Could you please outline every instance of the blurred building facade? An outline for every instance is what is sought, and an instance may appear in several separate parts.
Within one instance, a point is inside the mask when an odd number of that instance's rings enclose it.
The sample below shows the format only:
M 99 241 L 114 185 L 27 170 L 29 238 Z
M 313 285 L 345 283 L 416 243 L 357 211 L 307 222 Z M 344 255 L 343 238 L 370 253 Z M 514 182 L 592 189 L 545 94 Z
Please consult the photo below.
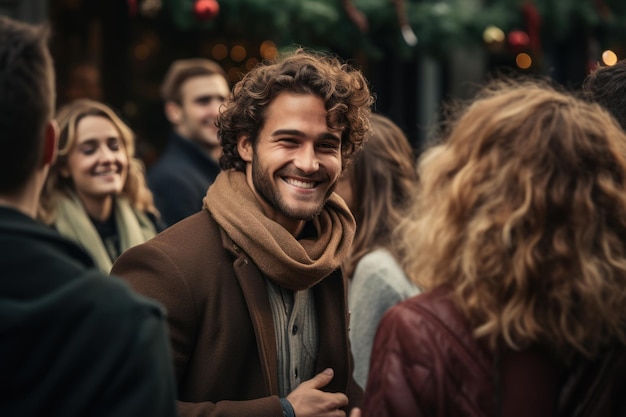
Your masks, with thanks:
M 576 20 L 589 13 L 586 0 L 572 0 L 557 13 L 545 8 L 555 2 L 504 0 L 390 0 L 371 1 L 349 0 L 238 0 L 0 0 L 0 12 L 30 22 L 49 21 L 53 32 L 51 48 L 55 61 L 59 105 L 78 97 L 88 97 L 104 101 L 117 110 L 138 135 L 138 150 L 148 165 L 157 157 L 164 145 L 169 128 L 159 95 L 160 82 L 171 60 L 199 56 L 215 59 L 226 68 L 232 84 L 261 60 L 269 58 L 285 45 L 294 44 L 331 50 L 363 70 L 377 98 L 375 110 L 388 116 L 404 129 L 416 149 L 424 145 L 440 115 L 442 103 L 453 98 L 468 98 L 489 74 L 503 69 L 526 74 L 544 74 L 562 83 L 576 87 L 602 52 L 606 31 Z M 621 24 L 615 12 L 620 6 L 606 0 L 593 2 L 594 12 L 619 28 Z M 370 19 L 367 31 L 362 31 L 347 11 L 345 4 L 354 6 Z M 417 43 L 411 43 L 406 28 L 415 30 Z

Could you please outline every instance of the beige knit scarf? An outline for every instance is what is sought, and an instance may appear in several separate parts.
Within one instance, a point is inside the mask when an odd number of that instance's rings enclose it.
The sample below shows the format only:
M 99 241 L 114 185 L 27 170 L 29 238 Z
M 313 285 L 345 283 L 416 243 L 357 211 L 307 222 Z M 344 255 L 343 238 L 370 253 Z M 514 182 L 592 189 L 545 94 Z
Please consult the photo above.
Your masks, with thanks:
M 281 286 L 293 290 L 300 290 L 312 287 L 340 266 L 353 240 L 355 228 L 355 221 L 343 200 L 333 193 L 320 214 L 312 220 L 318 237 L 297 239 L 281 225 L 266 216 L 252 191 L 247 184 L 245 173 L 237 171 L 223 171 L 218 176 L 203 200 L 204 206 L 233 241 L 246 252 L 263 274 Z
M 76 242 L 89 252 L 99 269 L 108 275 L 112 267 L 112 262 L 101 238 L 77 195 L 73 193 L 69 197 L 59 195 L 57 202 L 56 218 L 53 224 L 60 234 Z M 124 198 L 120 196 L 115 199 L 114 213 L 120 240 L 120 249 L 124 251 L 131 247 L 146 241 L 157 234 L 153 224 L 145 214 L 131 207 L 130 203 Z

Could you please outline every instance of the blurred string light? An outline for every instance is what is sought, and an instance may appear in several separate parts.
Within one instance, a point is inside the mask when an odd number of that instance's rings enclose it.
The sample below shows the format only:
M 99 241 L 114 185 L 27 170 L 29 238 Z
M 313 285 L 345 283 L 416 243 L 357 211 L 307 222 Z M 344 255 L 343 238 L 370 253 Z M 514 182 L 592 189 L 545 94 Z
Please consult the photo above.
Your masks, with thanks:
M 231 59 L 235 62 L 239 62 L 243 61 L 246 57 L 247 56 L 247 52 L 246 48 L 241 45 L 236 45 L 231 49 L 230 54 Z
M 133 54 L 136 60 L 142 61 L 146 59 L 150 56 L 151 52 L 151 51 L 148 45 L 141 43 L 139 44 L 138 44 L 134 47 Z
M 608 66 L 612 66 L 616 64 L 618 60 L 616 53 L 611 50 L 605 50 L 602 54 L 602 60 L 604 64 Z
M 485 43 L 490 44 L 496 42 L 503 42 L 505 39 L 505 35 L 501 28 L 491 25 L 484 30 L 483 35 L 483 39 Z
M 278 50 L 274 42 L 267 40 L 261 43 L 259 50 L 261 57 L 266 60 L 271 60 L 275 59 L 278 54 Z
M 228 77 L 230 81 L 230 82 L 234 83 L 238 82 L 241 78 L 242 73 L 240 69 L 237 67 L 231 67 L 227 72 Z
M 249 71 L 256 67 L 259 62 L 258 58 L 252 57 L 246 61 L 245 67 L 247 71 Z
M 222 43 L 219 43 L 214 45 L 211 51 L 213 58 L 219 61 L 225 59 L 228 55 L 228 49 L 226 45 Z
M 515 61 L 516 61 L 516 65 L 521 69 L 529 69 L 532 65 L 532 57 L 528 54 L 524 52 L 522 52 L 517 54 Z

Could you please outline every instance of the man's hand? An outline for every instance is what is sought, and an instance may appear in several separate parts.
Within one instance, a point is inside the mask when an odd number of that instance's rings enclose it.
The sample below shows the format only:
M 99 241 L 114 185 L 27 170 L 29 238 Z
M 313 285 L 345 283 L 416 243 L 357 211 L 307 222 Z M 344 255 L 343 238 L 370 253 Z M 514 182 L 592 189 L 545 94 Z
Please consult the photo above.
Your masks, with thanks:
M 355 407 L 351 411 L 349 417 L 361 417 L 362 415 L 361 411 L 360 409 Z
M 325 386 L 332 380 L 334 373 L 332 369 L 328 368 L 311 379 L 303 382 L 293 391 L 286 397 L 291 404 L 297 417 L 337 416 L 345 417 L 345 412 L 339 409 L 348 405 L 348 399 L 346 395 L 342 393 L 330 393 L 319 390 Z

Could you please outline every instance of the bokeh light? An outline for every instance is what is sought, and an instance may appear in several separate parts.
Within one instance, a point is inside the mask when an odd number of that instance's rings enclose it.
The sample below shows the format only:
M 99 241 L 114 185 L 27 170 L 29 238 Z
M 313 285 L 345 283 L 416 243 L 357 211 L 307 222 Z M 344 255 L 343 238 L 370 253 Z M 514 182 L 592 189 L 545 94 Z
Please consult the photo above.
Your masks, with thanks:
M 532 65 L 532 57 L 528 54 L 523 52 L 516 55 L 516 65 L 521 69 L 527 69 L 531 67 Z
M 214 59 L 218 60 L 222 60 L 226 58 L 228 54 L 228 49 L 225 44 L 219 43 L 214 45 L 211 52 Z
M 262 58 L 267 60 L 271 60 L 275 59 L 278 53 L 278 50 L 274 42 L 267 40 L 261 43 L 259 50 Z
M 505 39 L 505 35 L 503 31 L 499 28 L 495 26 L 491 25 L 484 30 L 483 35 L 483 40 L 488 44 L 495 42 L 503 42 Z
M 231 50 L 230 55 L 231 59 L 235 62 L 239 62 L 243 61 L 246 57 L 247 53 L 246 48 L 240 45 L 235 45 Z
M 612 66 L 616 64 L 618 60 L 616 53 L 611 50 L 605 50 L 602 54 L 602 60 L 604 64 L 608 66 Z

